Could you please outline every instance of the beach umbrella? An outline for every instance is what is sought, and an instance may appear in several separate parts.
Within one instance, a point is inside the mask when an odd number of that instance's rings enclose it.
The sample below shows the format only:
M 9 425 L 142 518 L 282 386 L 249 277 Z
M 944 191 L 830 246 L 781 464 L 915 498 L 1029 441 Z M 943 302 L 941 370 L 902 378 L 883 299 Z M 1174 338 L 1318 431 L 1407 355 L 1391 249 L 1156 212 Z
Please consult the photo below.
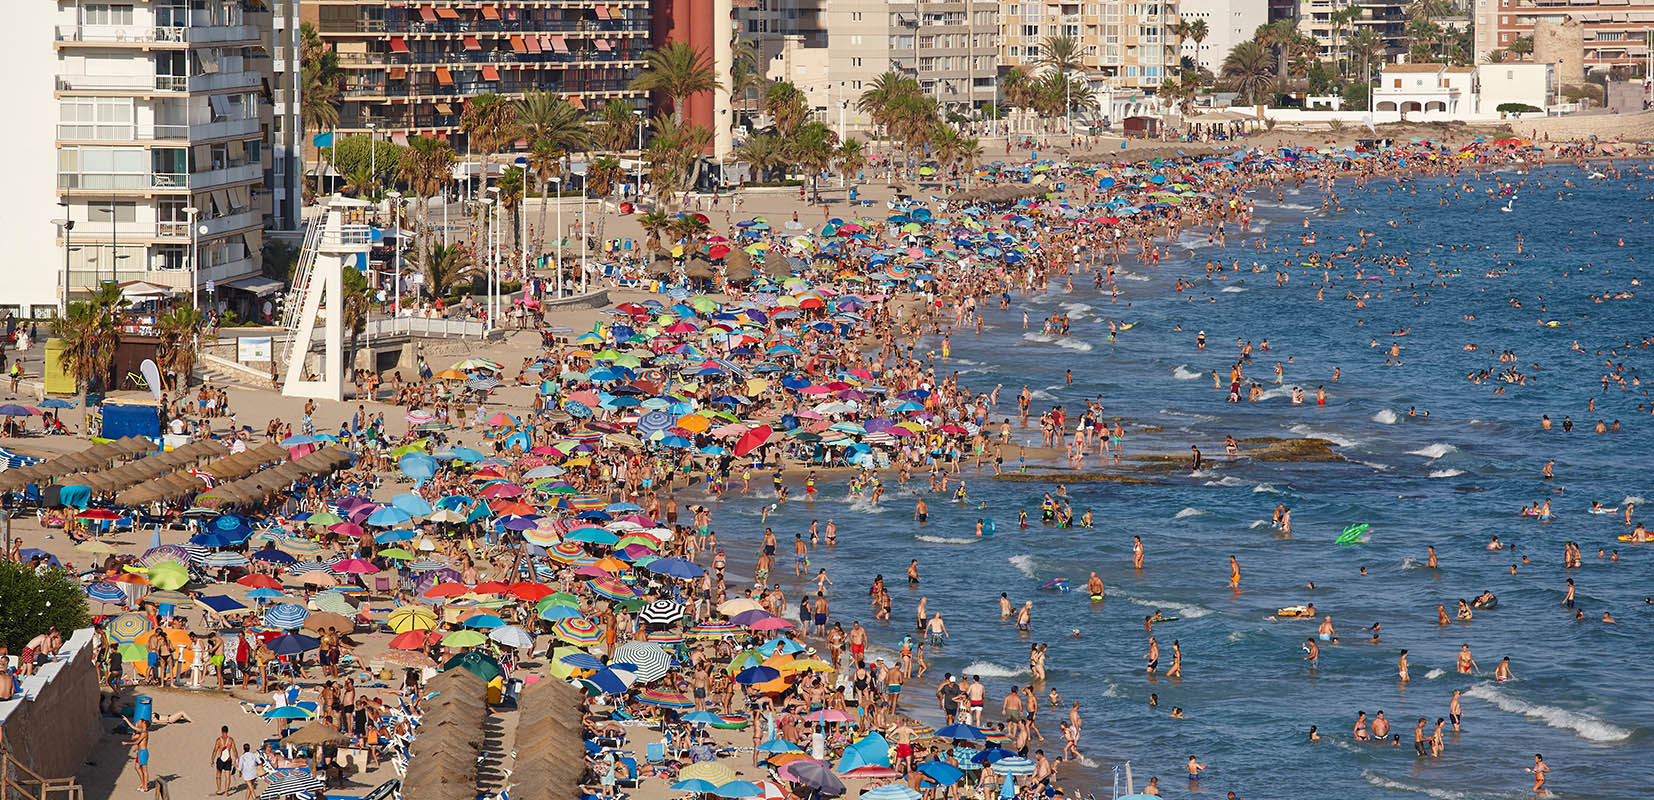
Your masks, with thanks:
M 603 576 L 587 581 L 587 585 L 594 593 L 613 600 L 628 600 L 636 598 L 636 594 L 629 586 L 615 578 L 608 576 Z
M 747 685 L 756 685 L 775 680 L 781 676 L 781 672 L 773 667 L 759 665 L 746 668 L 734 676 L 735 682 Z
M 476 613 L 463 619 L 462 624 L 468 628 L 489 630 L 502 627 L 506 624 L 502 618 L 494 614 L 482 613 Z
M 100 581 L 87 585 L 86 590 L 88 598 L 97 602 L 106 604 L 125 605 L 128 599 L 124 591 L 118 585 L 108 582 Z
M 301 634 L 287 634 L 270 639 L 265 645 L 276 655 L 292 655 L 316 649 L 319 645 L 319 639 Z
M 720 604 L 717 609 L 720 614 L 733 617 L 744 612 L 755 610 L 762 611 L 762 606 L 755 600 L 745 597 L 738 597 L 726 601 Z
M 901 783 L 888 783 L 860 793 L 859 797 L 865 800 L 917 800 L 920 796 L 919 792 Z
M 407 511 L 395 506 L 387 506 L 378 509 L 371 513 L 366 520 L 366 524 L 381 527 L 391 527 L 411 521 L 414 516 Z
M 991 765 L 992 769 L 998 773 L 1011 776 L 1026 775 L 1032 775 L 1035 769 L 1035 765 L 1033 761 L 1022 756 L 1012 755 L 994 761 Z
M 547 605 L 536 612 L 541 619 L 553 622 L 565 619 L 574 619 L 582 617 L 579 610 L 568 606 L 558 605 Z
M 187 583 L 189 579 L 187 568 L 181 563 L 176 561 L 161 561 L 149 567 L 147 575 L 151 585 L 158 589 L 169 590 L 179 589 Z
M 726 798 L 747 798 L 756 797 L 762 794 L 762 790 L 754 783 L 744 780 L 736 779 L 720 786 L 713 792 L 716 796 Z
M 300 720 L 313 718 L 316 713 L 305 707 L 297 705 L 283 705 L 268 710 L 262 713 L 261 717 L 265 719 Z
M 802 752 L 803 748 L 798 745 L 786 740 L 778 738 L 772 738 L 754 748 L 760 752 L 773 753 Z
M 265 624 L 270 627 L 285 630 L 295 630 L 301 628 L 309 615 L 309 611 L 303 607 L 293 603 L 278 603 L 266 610 L 262 618 Z
M 702 779 L 690 779 L 688 780 L 682 780 L 670 787 L 670 791 L 684 791 L 699 794 L 713 793 L 718 789 L 717 785 L 709 781 Z
M 534 636 L 521 627 L 513 625 L 494 628 L 488 633 L 488 638 L 504 646 L 512 648 L 532 648 L 534 644 Z
M 793 761 L 782 766 L 778 773 L 781 778 L 814 790 L 824 796 L 838 796 L 845 793 L 845 786 L 826 764 L 818 760 L 806 758 Z
M 105 627 L 105 632 L 110 641 L 119 644 L 126 644 L 135 642 L 137 638 L 153 630 L 154 626 L 146 616 L 133 613 L 127 613 L 115 617 L 108 622 Z
M 557 638 L 579 646 L 587 646 L 598 643 L 602 638 L 601 630 L 596 622 L 583 618 L 570 618 L 560 620 L 554 624 L 553 629 L 554 634 Z
M 699 577 L 704 574 L 704 569 L 690 561 L 680 558 L 670 557 L 655 560 L 648 565 L 647 569 L 654 573 L 676 578 L 689 579 Z
M 454 656 L 441 667 L 445 671 L 456 668 L 465 669 L 486 682 L 502 675 L 503 669 L 497 660 L 483 653 L 476 651 L 471 651 Z
M 674 624 L 683 618 L 683 608 L 678 604 L 672 601 L 663 599 L 652 602 L 641 610 L 638 618 L 646 624 L 669 625 Z
M 427 607 L 418 605 L 409 605 L 400 607 L 392 611 L 387 621 L 394 632 L 401 633 L 413 630 L 427 630 L 434 629 L 437 625 L 437 619 L 435 613 Z
M 474 630 L 461 630 L 445 635 L 442 641 L 443 646 L 457 648 L 474 647 L 487 642 L 487 637 Z
M 685 634 L 691 638 L 716 638 L 741 634 L 743 632 L 739 626 L 726 622 L 705 622 L 694 625 Z
M 215 552 L 208 554 L 199 560 L 201 564 L 213 567 L 232 567 L 246 565 L 251 560 L 244 554 L 233 552 Z
M 736 775 L 731 767 L 719 761 L 704 761 L 690 764 L 679 771 L 678 776 L 680 780 L 701 780 L 716 786 L 720 786 L 736 779 Z
M 689 698 L 682 693 L 666 689 L 651 687 L 638 692 L 637 699 L 641 702 L 666 708 L 681 709 L 693 708 L 694 704 Z
M 960 780 L 964 774 L 962 770 L 952 764 L 941 761 L 928 761 L 917 765 L 916 770 L 943 786 L 951 786 Z
M 711 712 L 702 710 L 688 713 L 680 716 L 680 721 L 691 724 L 712 724 L 717 725 L 725 722 L 722 716 Z
M 940 738 L 976 741 L 986 741 L 986 734 L 981 730 L 971 725 L 959 723 L 946 726 L 936 731 L 936 736 Z
M 970 762 L 981 765 L 991 765 L 998 761 L 1008 757 L 1015 756 L 1014 752 L 1002 747 L 994 746 L 985 749 L 970 757 Z
M 670 668 L 670 658 L 658 644 L 634 641 L 619 646 L 611 657 L 611 663 L 625 663 L 634 665 L 638 678 L 644 681 L 653 681 L 665 676 Z

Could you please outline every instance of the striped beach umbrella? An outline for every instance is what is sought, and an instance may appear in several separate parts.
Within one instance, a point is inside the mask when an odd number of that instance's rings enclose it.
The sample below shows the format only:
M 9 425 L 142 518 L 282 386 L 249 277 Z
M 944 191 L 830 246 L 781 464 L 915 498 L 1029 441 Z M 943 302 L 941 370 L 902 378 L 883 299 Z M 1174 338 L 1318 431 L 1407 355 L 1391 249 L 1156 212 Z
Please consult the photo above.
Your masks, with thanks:
M 583 618 L 569 618 L 560 620 L 553 627 L 554 634 L 557 638 L 575 645 L 586 646 L 598 643 L 602 638 L 602 631 L 596 622 Z
M 647 624 L 670 625 L 675 623 L 683 618 L 683 607 L 673 601 L 662 599 L 650 603 L 639 612 L 639 619 Z
M 668 630 L 669 631 L 651 631 L 646 634 L 646 641 L 663 645 L 674 645 L 682 643 L 687 640 L 681 632 Z
M 565 540 L 547 549 L 547 555 L 554 561 L 565 564 L 570 563 L 575 559 L 587 555 L 579 542 Z
M 736 775 L 731 767 L 724 763 L 717 761 L 705 761 L 695 763 L 685 767 L 679 771 L 678 776 L 679 780 L 704 780 L 716 786 L 720 786 L 736 779 Z
M 310 612 L 302 606 L 292 603 L 277 603 L 266 610 L 262 618 L 267 626 L 284 630 L 296 630 L 302 627 Z
M 324 561 L 314 560 L 309 560 L 305 561 L 298 561 L 288 566 L 284 571 L 295 576 L 315 571 L 326 571 L 327 565 Z
M 551 547 L 558 543 L 559 537 L 555 531 L 536 528 L 531 528 L 520 532 L 526 542 L 543 547 Z
M 664 677 L 670 670 L 671 660 L 662 647 L 652 643 L 634 641 L 624 644 L 617 648 L 611 657 L 610 663 L 629 663 L 637 667 L 634 671 L 642 681 L 653 681 Z
M 288 536 L 277 540 L 276 547 L 294 556 L 310 556 L 321 552 L 322 548 L 317 542 L 304 538 Z
M 172 561 L 185 564 L 189 558 L 189 550 L 178 544 L 168 544 L 148 549 L 137 561 L 138 566 L 149 567 L 163 561 Z
M 651 687 L 638 692 L 638 699 L 642 702 L 666 708 L 683 709 L 692 708 L 694 704 L 688 697 L 679 692 Z
M 99 581 L 86 586 L 86 592 L 90 600 L 100 603 L 119 605 L 125 605 L 128 600 L 127 596 L 120 586 L 109 582 Z
M 246 555 L 234 552 L 222 551 L 205 554 L 199 563 L 212 567 L 232 567 L 246 565 L 250 560 Z
M 133 613 L 117 615 L 107 623 L 105 629 L 106 634 L 111 641 L 121 645 L 135 642 L 137 638 L 153 630 L 154 626 L 146 616 Z
M 687 637 L 696 639 L 717 638 L 742 634 L 743 630 L 738 625 L 725 621 L 707 621 L 695 625 L 687 631 Z
M 638 596 L 628 585 L 613 577 L 605 576 L 587 580 L 587 585 L 594 593 L 607 598 L 621 601 L 634 599 Z
M 174 590 L 153 590 L 144 598 L 145 602 L 151 602 L 159 604 L 189 604 L 193 602 L 194 598 L 182 592 Z
M 1033 761 L 1024 757 L 1012 755 L 992 762 L 992 769 L 1000 774 L 1013 776 L 1022 775 L 1031 775 L 1035 770 L 1035 765 Z

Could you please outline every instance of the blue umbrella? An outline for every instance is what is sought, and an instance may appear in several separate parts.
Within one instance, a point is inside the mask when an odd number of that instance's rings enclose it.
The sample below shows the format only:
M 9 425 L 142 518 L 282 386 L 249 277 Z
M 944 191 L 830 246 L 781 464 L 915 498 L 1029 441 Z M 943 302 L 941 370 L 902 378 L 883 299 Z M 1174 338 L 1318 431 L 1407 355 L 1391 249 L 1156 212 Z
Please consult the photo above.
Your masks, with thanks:
M 127 597 L 124 591 L 116 584 L 101 581 L 90 584 L 86 588 L 86 592 L 89 598 L 100 603 L 123 605 L 127 602 Z
M 860 797 L 866 800 L 916 800 L 921 794 L 901 782 L 886 784 L 861 792 Z
M 971 761 L 976 764 L 986 764 L 990 765 L 1004 758 L 1014 756 L 1015 752 L 997 746 L 984 749 L 975 755 L 971 757 Z
M 407 529 L 393 529 L 380 532 L 374 536 L 374 541 L 379 544 L 391 543 L 405 541 L 415 538 L 415 531 Z
M 265 719 L 308 719 L 315 715 L 301 706 L 292 705 L 274 707 L 260 715 Z
M 672 791 L 684 791 L 694 793 L 710 793 L 714 792 L 718 789 L 717 785 L 703 779 L 689 779 L 677 783 L 670 787 Z
M 201 564 L 214 567 L 233 567 L 247 564 L 251 560 L 246 556 L 240 553 L 224 551 L 211 553 L 200 559 Z
M 780 671 L 772 667 L 757 665 L 741 670 L 735 677 L 735 682 L 747 685 L 756 685 L 774 680 L 780 677 Z
M 421 453 L 408 453 L 399 458 L 398 465 L 403 474 L 415 481 L 416 485 L 421 485 L 436 474 L 438 466 L 436 459 L 429 454 Z
M 366 524 L 381 527 L 390 527 L 410 521 L 413 516 L 408 512 L 395 506 L 388 506 L 379 509 L 370 514 L 366 521 Z
M 37 405 L 41 408 L 68 409 L 76 407 L 74 402 L 56 398 L 48 398 Z
M 392 506 L 414 516 L 428 515 L 433 512 L 432 506 L 423 498 L 415 494 L 405 493 L 396 495 L 392 500 Z
M 283 551 L 268 547 L 252 553 L 251 559 L 279 565 L 295 563 L 297 558 Z
M 195 598 L 197 602 L 221 614 L 248 608 L 244 604 L 228 596 L 204 596 Z
M 305 445 L 314 444 L 320 441 L 313 436 L 305 434 L 298 434 L 284 439 L 279 443 L 283 447 L 295 447 Z
M 667 576 L 686 579 L 699 577 L 705 573 L 703 568 L 687 560 L 673 557 L 658 559 L 649 563 L 646 567 L 649 571 Z
M 220 532 L 209 530 L 192 536 L 189 541 L 192 544 L 210 548 L 217 548 L 232 547 L 240 543 L 241 539 L 235 538 Z
M 568 666 L 578 669 L 600 670 L 604 668 L 604 664 L 593 656 L 583 652 L 575 652 L 561 657 L 559 661 Z M 562 606 L 553 606 L 550 608 L 556 608 Z
M 964 773 L 957 767 L 946 762 L 938 761 L 928 761 L 918 765 L 915 769 L 943 786 L 951 786 L 962 778 Z
M 319 639 L 301 634 L 287 634 L 276 637 L 267 642 L 267 647 L 277 655 L 292 655 L 316 649 L 319 645 Z
M 749 781 L 741 780 L 734 780 L 717 787 L 713 792 L 716 796 L 724 798 L 742 798 L 755 797 L 760 795 L 764 792 L 755 784 Z
M 588 690 L 600 694 L 619 694 L 625 692 L 627 688 L 626 683 L 610 669 L 603 669 L 580 681 L 586 686 Z
M 802 752 L 803 748 L 789 741 L 778 738 L 774 738 L 762 743 L 756 748 L 759 752 L 774 753 L 797 752 Z M 700 713 L 709 713 L 707 712 L 697 712 Z
M 270 627 L 288 630 L 294 630 L 302 627 L 309 614 L 308 610 L 303 607 L 293 603 L 279 603 L 268 609 L 263 616 L 264 623 Z
M 973 726 L 966 724 L 952 724 L 936 730 L 935 735 L 939 738 L 978 741 L 985 741 L 986 737 L 983 731 Z
M 695 711 L 679 717 L 681 721 L 692 724 L 723 724 L 725 721 L 722 716 L 708 711 Z

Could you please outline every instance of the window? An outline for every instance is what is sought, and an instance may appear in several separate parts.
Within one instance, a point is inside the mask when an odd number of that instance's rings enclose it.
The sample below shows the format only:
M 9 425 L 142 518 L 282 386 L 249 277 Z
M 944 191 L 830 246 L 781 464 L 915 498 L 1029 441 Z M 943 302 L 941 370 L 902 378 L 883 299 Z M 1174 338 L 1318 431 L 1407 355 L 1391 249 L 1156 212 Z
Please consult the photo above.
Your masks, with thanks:
M 111 189 L 148 188 L 150 184 L 149 171 L 144 149 L 133 147 L 126 148 L 104 147 L 65 147 L 58 150 L 59 189 Z
M 172 271 L 183 270 L 188 267 L 188 245 L 180 244 L 161 244 L 153 248 L 150 268 L 154 270 Z
M 857 11 L 851 12 L 851 17 L 852 21 L 861 21 L 863 18 L 863 12 Z
M 124 140 L 133 138 L 133 101 L 127 98 L 67 97 L 60 100 L 60 123 L 58 129 L 58 138 L 66 140 Z
M 88 223 L 108 225 L 111 221 L 118 223 L 135 223 L 137 219 L 136 202 L 98 202 L 88 206 Z
M 88 4 L 82 8 L 82 24 L 92 26 L 109 26 L 124 25 L 129 26 L 134 24 L 134 6 L 130 5 Z
M 852 57 L 851 61 L 853 67 L 863 67 L 863 59 L 860 57 Z
M 1013 45 L 1009 47 L 1008 53 L 1010 58 L 1015 59 L 1020 56 L 1020 47 Z
M 1039 25 L 1021 25 L 1021 35 L 1024 40 L 1033 40 L 1039 37 Z

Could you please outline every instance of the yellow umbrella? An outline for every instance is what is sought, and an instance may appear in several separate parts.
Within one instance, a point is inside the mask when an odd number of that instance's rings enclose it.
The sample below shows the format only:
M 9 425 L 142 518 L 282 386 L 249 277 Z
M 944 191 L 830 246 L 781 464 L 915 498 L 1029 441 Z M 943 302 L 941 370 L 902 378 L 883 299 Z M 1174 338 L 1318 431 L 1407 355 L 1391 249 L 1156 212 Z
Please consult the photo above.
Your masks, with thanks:
M 793 661 L 779 668 L 784 671 L 791 672 L 811 671 L 818 672 L 829 672 L 836 671 L 829 663 L 815 658 L 809 658 Z
M 678 776 L 679 781 L 699 779 L 707 781 L 716 786 L 721 786 L 736 779 L 736 774 L 728 765 L 714 761 L 705 761 L 692 764 L 680 770 Z
M 770 386 L 769 381 L 759 378 L 751 378 L 747 380 L 745 388 L 748 395 L 753 395 L 760 394 L 768 390 Z
M 76 549 L 86 552 L 104 554 L 116 552 L 113 547 L 98 540 L 89 540 L 76 545 Z
M 423 606 L 410 605 L 400 607 L 392 611 L 388 619 L 389 624 L 395 633 L 405 633 L 412 630 L 431 630 L 437 626 L 437 618 L 432 610 Z

